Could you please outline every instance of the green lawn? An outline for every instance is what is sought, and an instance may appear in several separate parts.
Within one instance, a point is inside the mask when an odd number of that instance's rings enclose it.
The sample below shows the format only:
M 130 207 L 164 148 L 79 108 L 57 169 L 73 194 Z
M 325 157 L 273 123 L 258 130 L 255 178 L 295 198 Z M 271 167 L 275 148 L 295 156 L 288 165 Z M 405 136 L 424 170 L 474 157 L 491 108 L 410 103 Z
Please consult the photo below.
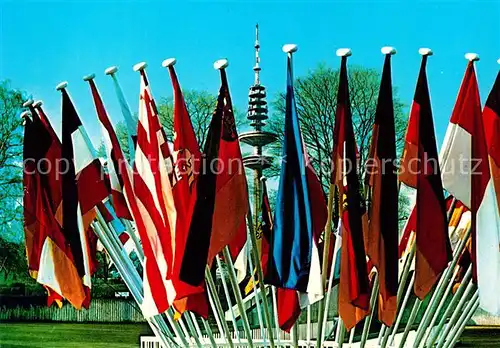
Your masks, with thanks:
M 0 348 L 7 348 L 30 347 L 70 348 L 74 347 L 83 348 L 135 348 L 139 346 L 139 337 L 142 335 L 152 335 L 150 328 L 147 324 L 83 324 L 57 323 L 0 323 Z

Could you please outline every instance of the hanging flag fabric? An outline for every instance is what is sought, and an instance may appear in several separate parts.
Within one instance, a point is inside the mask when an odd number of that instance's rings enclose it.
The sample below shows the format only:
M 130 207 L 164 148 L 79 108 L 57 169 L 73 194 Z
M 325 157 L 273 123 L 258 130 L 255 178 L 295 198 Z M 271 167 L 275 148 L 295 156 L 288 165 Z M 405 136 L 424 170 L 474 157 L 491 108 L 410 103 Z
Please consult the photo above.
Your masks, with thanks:
M 490 171 L 489 178 L 483 171 L 481 180 L 474 178 L 477 184 L 473 183 L 473 189 L 478 190 L 472 192 L 472 203 L 479 201 L 476 220 L 476 246 L 477 278 L 481 308 L 495 315 L 500 315 L 500 300 L 497 292 L 500 287 L 500 253 L 499 249 L 500 241 L 500 165 L 500 73 L 499 73 L 487 100 L 483 112 L 483 120 L 488 152 Z M 482 199 L 475 194 L 483 187 L 485 180 L 487 184 Z M 479 146 L 474 141 L 472 146 L 476 152 Z M 480 130 L 472 136 L 475 137 L 480 136 Z M 480 128 L 480 122 L 476 121 L 476 126 Z
M 287 85 L 285 127 L 285 136 L 282 153 L 283 162 L 281 166 L 279 189 L 278 194 L 266 276 L 266 283 L 282 288 L 313 294 L 320 297 L 324 294 L 321 283 L 321 266 L 317 246 L 316 230 L 322 231 L 324 223 L 320 226 L 314 225 L 313 214 L 311 203 L 314 202 L 308 181 L 313 179 L 314 172 L 311 177 L 307 156 L 304 149 L 295 102 L 291 61 L 289 56 L 287 71 Z M 324 200 L 324 196 L 319 198 Z
M 370 207 L 368 214 L 369 222 L 369 227 L 366 239 L 367 254 L 373 264 L 377 268 L 380 281 L 378 315 L 379 320 L 383 322 L 386 326 L 391 327 L 395 319 L 397 311 L 398 267 L 398 237 L 399 231 L 398 222 L 398 188 L 396 168 L 396 141 L 391 77 L 391 55 L 386 55 L 385 60 L 375 116 L 375 121 L 372 133 L 372 141 L 369 160 L 370 166 L 367 170 L 367 182 L 371 190 Z
M 113 144 L 104 126 L 102 126 L 103 135 L 107 161 L 108 162 L 107 169 L 108 171 L 114 208 L 118 217 L 130 220 L 133 219 L 127 205 L 125 197 L 123 193 L 123 181 L 122 174 L 116 170 L 118 168 L 117 160 L 113 146 Z M 98 92 L 94 80 L 90 78 L 89 82 L 97 114 L 100 120 L 107 117 L 102 100 Z M 122 151 L 120 149 L 115 151 Z M 118 144 L 114 146 L 119 146 Z
M 39 119 L 36 113 L 32 110 L 33 121 L 26 119 L 23 150 L 24 176 L 24 212 L 25 238 L 28 266 L 30 275 L 46 288 L 48 292 L 48 306 L 55 302 L 62 306 L 62 298 L 67 299 L 76 309 L 81 309 L 85 301 L 86 296 L 81 279 L 76 268 L 71 248 L 59 224 L 56 219 L 54 207 L 58 207 L 57 200 L 51 200 L 51 196 L 56 196 L 59 191 L 52 191 L 50 179 L 50 171 L 45 170 L 44 166 L 51 160 L 50 155 L 54 140 L 48 130 Z M 58 200 L 60 205 L 61 196 Z
M 340 77 L 337 99 L 337 109 L 335 119 L 335 128 L 336 140 L 334 144 L 332 165 L 333 171 L 332 176 L 339 192 L 339 213 L 341 221 L 342 237 L 340 272 L 339 297 L 339 314 L 348 330 L 352 328 L 368 314 L 370 293 L 363 236 L 363 231 L 367 224 L 359 180 L 357 170 L 357 148 L 354 135 L 350 105 L 347 71 L 347 57 L 343 56 L 341 64 Z
M 172 190 L 177 214 L 175 238 L 175 246 L 173 266 L 173 278 L 176 291 L 176 300 L 174 304 L 175 309 L 181 314 L 186 310 L 192 311 L 206 318 L 208 317 L 208 302 L 204 287 L 200 286 L 194 287 L 180 280 L 180 276 L 182 261 L 186 248 L 186 242 L 196 200 L 197 186 L 201 154 L 185 101 L 173 65 L 169 69 L 172 82 L 174 98 L 173 121 L 174 138 L 173 143 L 173 185 Z
M 109 188 L 106 182 L 103 170 L 100 162 L 85 130 L 66 90 L 62 88 L 62 159 L 67 165 L 67 170 L 61 173 L 62 181 L 62 212 L 63 232 L 71 247 L 78 273 L 83 279 L 84 288 L 87 294 L 87 306 L 90 295 L 92 268 L 95 268 L 94 262 L 95 258 L 95 245 L 97 241 L 89 225 L 95 219 L 95 207 L 103 201 L 109 194 Z
M 231 244 L 234 240 L 243 241 L 238 249 L 242 249 L 246 235 L 246 225 L 245 218 L 248 211 L 248 195 L 246 181 L 230 95 L 225 70 L 221 68 L 221 86 L 219 92 L 216 109 L 211 121 L 204 149 L 205 157 L 202 162 L 202 166 L 197 185 L 197 195 L 186 244 L 180 275 L 181 280 L 193 286 L 199 286 L 203 281 L 207 262 L 210 266 L 214 257 L 226 246 Z
M 140 92 L 138 134 L 132 178 L 133 188 L 126 195 L 140 235 L 144 250 L 145 257 L 144 286 L 144 300 L 142 306 L 143 314 L 148 317 L 166 311 L 174 300 L 176 295 L 172 280 L 173 266 L 173 250 L 175 250 L 175 236 L 176 214 L 168 168 L 167 167 L 170 160 L 168 156 L 169 151 L 164 132 L 159 120 L 157 110 L 144 69 L 140 69 Z M 135 199 L 131 194 L 135 194 Z
M 103 129 L 103 135 L 108 152 L 113 160 L 109 162 L 108 166 L 113 166 L 113 170 L 121 176 L 122 191 L 131 214 L 136 224 L 138 233 L 140 237 L 145 255 L 143 276 L 144 300 L 141 306 L 143 314 L 147 317 L 162 313 L 168 309 L 175 296 L 172 281 L 167 279 L 167 262 L 172 262 L 171 258 L 166 258 L 163 252 L 163 247 L 159 234 L 162 233 L 168 244 L 169 232 L 165 233 L 166 227 L 163 218 L 154 198 L 157 193 L 156 189 L 151 190 L 146 180 L 151 178 L 153 171 L 153 165 L 157 164 L 155 174 L 160 176 L 159 172 L 161 167 L 165 178 L 166 169 L 163 160 L 154 161 L 151 165 L 147 162 L 148 154 L 152 152 L 151 159 L 158 158 L 159 145 L 149 144 L 148 138 L 150 134 L 158 134 L 156 115 L 152 110 L 151 106 L 145 103 L 151 101 L 149 90 L 141 75 L 140 115 L 142 124 L 151 125 L 152 128 L 141 126 L 141 141 L 138 145 L 136 155 L 141 156 L 140 168 L 133 171 L 125 157 L 114 129 L 104 107 L 98 109 L 97 115 Z M 95 89 L 96 100 L 100 100 L 99 94 L 95 85 L 91 82 L 91 90 Z M 150 173 L 146 179 L 138 173 Z M 169 191 L 165 189 L 164 193 L 168 195 Z M 152 136 L 152 144 L 156 137 Z
M 448 234 L 448 226 L 445 202 L 438 159 L 435 135 L 426 72 L 427 56 L 423 56 L 413 103 L 411 108 L 410 117 L 406 138 L 406 146 L 417 146 L 417 155 L 412 162 L 418 163 L 416 168 L 402 168 L 399 179 L 404 182 L 402 175 L 411 174 L 411 184 L 416 183 L 417 194 L 416 205 L 416 252 L 414 292 L 422 300 L 426 297 L 451 259 L 451 249 Z M 406 163 L 407 155 L 415 152 L 411 150 L 403 154 L 402 166 Z

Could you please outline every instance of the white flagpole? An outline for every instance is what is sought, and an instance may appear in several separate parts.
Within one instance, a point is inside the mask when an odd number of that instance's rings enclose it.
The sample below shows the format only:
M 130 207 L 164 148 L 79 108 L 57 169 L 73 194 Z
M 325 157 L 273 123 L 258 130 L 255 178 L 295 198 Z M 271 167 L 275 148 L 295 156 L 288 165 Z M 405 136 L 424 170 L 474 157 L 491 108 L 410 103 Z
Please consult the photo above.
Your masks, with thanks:
M 306 330 L 306 341 L 308 346 L 310 346 L 311 340 L 311 307 L 309 304 L 307 307 L 307 316 L 306 321 L 307 325 Z
M 333 285 L 333 281 L 339 249 L 335 245 L 333 256 L 331 268 L 328 281 L 328 285 L 325 305 L 325 309 L 323 313 L 318 313 L 319 317 L 318 322 L 318 326 L 321 325 L 321 330 L 318 331 L 319 335 L 316 339 L 322 341 L 324 336 L 324 332 L 328 318 L 328 312 L 329 310 Z M 340 237 L 337 232 L 336 240 L 336 244 L 340 242 Z M 320 325 L 319 322 L 321 319 L 322 323 Z M 338 335 L 334 338 L 337 339 Z M 339 323 L 340 321 L 340 315 L 339 317 Z
M 354 327 L 350 330 L 349 343 L 349 347 L 351 347 L 353 343 L 356 327 Z
M 132 239 L 134 243 L 138 258 L 139 258 L 142 264 L 144 259 L 144 254 L 140 240 L 135 231 L 133 226 L 131 222 L 125 219 L 121 219 L 122 223 L 124 224 L 126 228 L 128 233 Z
M 419 327 L 427 327 L 431 319 L 432 315 L 438 306 L 438 302 L 446 289 L 445 287 L 450 280 L 450 275 L 458 262 L 470 234 L 470 225 L 466 230 L 462 239 L 454 252 L 453 259 L 449 265 L 443 272 L 431 298 L 426 311 Z M 410 331 L 422 302 L 417 298 L 411 313 L 415 312 L 415 317 L 410 316 L 405 329 L 405 333 L 403 336 L 402 344 L 404 344 L 409 332 Z M 396 334 L 396 330 L 392 334 L 391 345 Z M 418 346 L 419 342 L 415 342 L 415 346 Z M 408 291 L 412 291 L 413 289 L 409 287 Z M 404 311 L 403 307 L 400 311 Z M 413 273 L 413 279 L 415 276 Z M 424 337 L 420 337 L 421 340 Z M 452 283 L 453 279 L 451 279 Z
M 451 313 L 456 307 L 457 302 L 463 297 L 463 294 L 466 289 L 467 284 L 470 282 L 472 274 L 472 264 L 468 269 L 466 274 L 459 287 L 457 291 L 453 297 L 442 317 L 435 330 L 435 334 L 432 334 L 433 325 L 430 326 L 428 336 L 424 340 L 424 342 L 428 342 L 427 346 L 433 346 L 446 322 L 446 320 Z M 439 316 L 440 311 L 437 311 L 436 318 Z
M 471 318 L 479 307 L 480 303 L 479 297 L 474 296 L 475 300 L 471 300 L 462 314 L 455 328 L 450 334 L 451 340 L 445 344 L 444 348 L 452 348 L 460 337 L 467 323 Z
M 271 286 L 272 304 L 274 313 L 274 317 L 276 329 L 276 336 L 278 344 L 278 347 L 282 346 L 281 345 L 281 334 L 279 325 L 279 321 L 277 305 L 277 293 L 276 288 L 275 286 Z M 268 330 L 271 331 L 271 329 Z
M 207 283 L 207 289 L 209 292 L 209 297 L 213 303 L 212 309 L 215 305 L 216 312 L 215 310 L 214 315 L 219 317 L 218 323 L 220 332 L 226 336 L 226 340 L 231 348 L 235 348 L 234 347 L 232 339 L 229 328 L 225 320 L 223 308 L 217 295 L 216 287 L 208 266 L 206 266 L 205 272 L 205 276 Z
M 223 254 L 225 261 L 228 266 L 231 286 L 236 299 L 237 304 L 240 314 L 241 319 L 242 317 L 244 329 L 247 338 L 248 347 L 253 348 L 253 344 L 252 335 L 245 307 L 244 306 L 240 290 L 238 284 L 236 274 L 229 249 L 227 246 L 223 250 Z
M 202 316 L 201 319 L 205 329 L 205 331 L 209 339 L 212 346 L 212 348 L 218 348 L 218 347 L 215 341 L 214 336 L 209 324 L 208 323 Z M 217 318 L 217 315 L 214 316 Z M 223 335 L 222 333 L 221 331 L 221 335 Z
M 451 317 L 447 326 L 439 338 L 437 346 L 438 348 L 443 347 L 448 336 L 453 327 L 457 322 L 460 316 L 462 308 L 465 306 L 469 298 L 469 295 L 476 289 L 476 285 L 470 282 L 467 287 L 463 296 L 458 304 L 454 310 L 452 317 Z M 478 296 L 478 291 L 476 290 L 470 302 L 474 301 Z
M 451 292 L 454 285 L 454 281 L 458 273 L 459 269 L 458 267 L 455 267 L 455 270 L 447 286 L 444 294 L 436 309 L 433 314 L 429 324 L 424 328 L 421 324 L 417 332 L 417 336 L 414 345 L 418 348 L 421 344 L 425 344 L 428 335 L 434 326 L 440 313 L 442 313 L 444 307 Z M 421 332 L 421 337 L 419 337 L 419 329 Z M 453 298 L 453 293 L 452 296 Z
M 335 340 L 337 344 L 338 348 L 342 348 L 345 338 L 346 329 L 345 328 L 343 321 L 339 316 L 338 322 L 336 335 Z
M 363 328 L 362 335 L 360 343 L 360 348 L 364 348 L 365 347 L 369 332 L 373 317 L 375 305 L 378 296 L 379 288 L 379 278 L 378 273 L 376 273 L 374 283 L 370 300 L 370 305 L 371 311 L 369 315 L 365 320 L 365 322 Z
M 220 271 L 223 288 L 228 306 L 228 310 L 230 311 L 231 315 L 232 322 L 238 342 L 241 343 L 241 339 L 239 333 L 238 327 L 236 322 L 236 318 L 230 296 L 230 294 L 225 277 L 219 255 L 217 255 L 216 258 L 217 265 Z
M 97 222 L 93 222 L 92 226 L 94 230 L 103 244 L 118 270 L 129 290 L 139 306 L 141 306 L 143 299 L 141 287 L 138 287 L 132 276 L 128 272 L 125 267 L 123 261 L 123 255 L 120 256 L 119 251 L 114 247 L 109 238 L 101 227 L 101 225 Z M 160 330 L 160 327 L 166 328 L 166 323 L 161 323 L 164 319 L 160 316 L 156 316 L 152 318 L 146 318 L 156 336 L 160 339 L 165 346 L 169 346 L 168 340 L 166 335 L 171 335 L 169 330 Z M 188 346 L 187 342 L 179 335 L 177 335 L 184 345 L 184 346 Z
M 135 145 L 132 138 L 132 134 L 135 134 L 137 127 L 138 121 L 131 111 L 128 103 L 125 97 L 117 78 L 116 73 L 119 69 L 115 66 L 111 66 L 105 70 L 105 74 L 110 76 L 112 78 L 115 90 L 125 122 L 127 126 L 128 133 L 129 157 L 131 162 L 133 162 L 135 158 Z
M 256 234 L 253 224 L 252 214 L 250 200 L 248 196 L 248 202 L 247 225 L 250 232 L 251 250 L 251 255 L 254 259 L 257 272 L 257 279 L 263 305 L 264 318 L 265 322 L 268 332 L 272 332 L 272 327 L 271 316 L 269 310 L 269 305 L 268 305 L 266 288 L 264 282 L 264 277 L 262 267 L 258 253 L 257 245 Z M 271 348 L 275 348 L 275 344 L 273 334 L 268 335 L 270 343 Z
M 249 265 L 251 272 L 251 280 L 253 283 L 253 288 L 252 290 L 254 294 L 254 296 L 258 318 L 260 328 L 263 336 L 264 342 L 265 344 L 266 342 L 266 338 L 267 336 L 265 332 L 265 327 L 263 321 L 261 310 L 261 302 L 260 297 L 262 294 L 259 293 L 256 282 L 254 271 L 255 269 L 253 263 L 251 251 L 247 248 Z M 250 236 L 250 231 L 248 234 L 248 238 L 252 238 Z M 272 336 L 272 333 L 270 329 L 269 331 Z M 264 293 L 263 296 L 268 296 Z
M 432 296 L 421 322 L 417 331 L 417 336 L 414 344 L 417 348 L 423 337 L 426 328 L 428 327 L 433 315 L 437 308 L 446 288 L 450 288 L 453 284 L 453 280 L 452 274 L 465 247 L 471 231 L 470 223 L 465 232 L 463 237 L 460 242 L 455 251 L 453 257 L 451 264 L 446 268 Z

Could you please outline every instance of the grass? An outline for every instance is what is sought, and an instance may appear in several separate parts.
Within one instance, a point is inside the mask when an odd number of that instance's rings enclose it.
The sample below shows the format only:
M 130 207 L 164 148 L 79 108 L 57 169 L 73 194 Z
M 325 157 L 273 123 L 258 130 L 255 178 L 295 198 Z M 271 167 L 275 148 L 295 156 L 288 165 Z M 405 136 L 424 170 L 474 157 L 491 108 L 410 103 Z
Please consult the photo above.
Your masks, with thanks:
M 0 323 L 0 348 L 7 348 L 31 347 L 70 348 L 75 347 L 82 348 L 134 348 L 139 346 L 139 337 L 143 335 L 153 335 L 147 324 L 103 324 L 99 323 L 93 324 L 51 323 Z

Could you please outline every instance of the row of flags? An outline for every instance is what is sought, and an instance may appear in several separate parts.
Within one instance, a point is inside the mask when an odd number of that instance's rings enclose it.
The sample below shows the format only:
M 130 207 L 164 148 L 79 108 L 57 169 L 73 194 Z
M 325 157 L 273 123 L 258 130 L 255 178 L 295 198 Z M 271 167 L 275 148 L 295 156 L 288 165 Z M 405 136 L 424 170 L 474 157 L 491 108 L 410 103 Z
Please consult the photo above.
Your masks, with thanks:
M 384 49 L 385 58 L 368 159 L 370 167 L 363 179 L 352 119 L 347 66 L 348 50 L 338 50 L 341 62 L 332 153 L 331 185 L 337 206 L 328 206 L 321 184 L 311 164 L 301 133 L 294 95 L 292 58 L 293 48 L 288 48 L 286 108 L 282 161 L 275 212 L 271 211 L 266 185 L 262 183 L 261 207 L 257 232 L 257 246 L 266 284 L 277 287 L 278 326 L 289 331 L 304 308 L 322 299 L 326 289 L 322 278 L 332 270 L 339 285 L 339 314 L 348 330 L 369 315 L 374 269 L 379 276 L 378 319 L 388 326 L 392 325 L 397 314 L 398 261 L 408 247 L 415 243 L 415 295 L 421 299 L 426 297 L 450 262 L 458 231 L 469 223 L 472 230 L 470 248 L 466 250 L 473 265 L 482 308 L 494 314 L 500 314 L 500 303 L 495 293 L 500 287 L 500 193 L 500 155 L 498 141 L 500 134 L 500 74 L 482 111 L 472 56 L 469 61 L 440 156 L 437 149 L 426 69 L 430 50 L 424 51 L 406 134 L 399 178 L 396 169 L 396 141 L 391 72 L 391 58 L 396 50 Z M 91 277 L 96 268 L 95 254 L 97 239 L 90 225 L 95 220 L 119 224 L 118 232 L 137 233 L 144 251 L 143 270 L 144 300 L 141 307 L 145 317 L 151 317 L 173 307 L 180 317 L 187 309 L 207 318 L 209 311 L 204 277 L 214 258 L 227 248 L 242 274 L 247 271 L 245 256 L 248 251 L 246 218 L 249 211 L 248 191 L 224 61 L 216 62 L 222 80 L 203 151 L 199 148 L 174 67 L 175 59 L 165 63 L 169 70 L 174 94 L 173 142 L 169 143 L 159 117 L 144 63 L 134 66 L 140 75 L 140 98 L 138 118 L 134 118 L 115 77 L 116 69 L 105 72 L 112 76 L 128 130 L 128 151 L 133 161 L 127 160 L 92 76 L 86 77 L 102 129 L 106 153 L 106 168 L 101 164 L 64 85 L 59 86 L 62 96 L 62 142 L 57 136 L 39 103 L 29 104 L 31 117 L 25 117 L 24 164 L 24 202 L 26 245 L 29 269 L 33 277 L 47 288 L 50 299 L 60 302 L 65 299 L 77 308 L 88 307 L 90 299 Z M 400 242 L 398 208 L 400 184 L 416 189 L 416 203 Z M 329 249 L 325 251 L 325 226 L 332 208 L 339 216 Z M 468 170 L 464 175 L 451 166 L 465 162 Z M 256 284 L 240 273 L 238 279 L 247 279 L 246 293 Z M 67 166 L 53 171 L 42 170 L 49 164 Z M 123 228 L 129 222 L 136 224 L 134 229 Z M 444 190 L 454 199 L 446 202 Z M 329 258 L 322 270 L 322 256 Z

